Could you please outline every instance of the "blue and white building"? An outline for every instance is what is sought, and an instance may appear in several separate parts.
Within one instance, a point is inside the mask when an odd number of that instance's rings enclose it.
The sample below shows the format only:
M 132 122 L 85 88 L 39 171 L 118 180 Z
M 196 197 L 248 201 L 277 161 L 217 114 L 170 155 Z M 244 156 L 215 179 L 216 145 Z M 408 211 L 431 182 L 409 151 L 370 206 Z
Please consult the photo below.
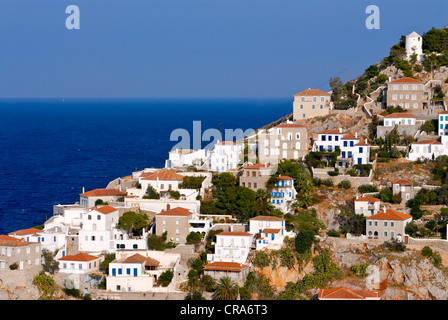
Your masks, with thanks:
M 291 204 L 295 201 L 297 193 L 294 186 L 294 181 L 292 177 L 286 176 L 279 176 L 277 181 L 271 192 L 271 200 L 274 207 L 280 210 L 285 213 L 290 212 Z

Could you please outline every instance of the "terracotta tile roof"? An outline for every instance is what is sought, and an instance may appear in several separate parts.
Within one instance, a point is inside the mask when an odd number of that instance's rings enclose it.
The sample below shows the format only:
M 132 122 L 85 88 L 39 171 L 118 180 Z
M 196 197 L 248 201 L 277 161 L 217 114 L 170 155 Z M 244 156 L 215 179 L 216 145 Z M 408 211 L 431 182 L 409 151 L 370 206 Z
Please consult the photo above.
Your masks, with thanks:
M 161 263 L 155 259 L 148 257 L 146 257 L 140 254 L 137 253 L 133 255 L 126 258 L 122 263 L 144 263 L 146 267 L 147 266 L 151 266 L 156 267 Z
M 158 180 L 156 179 L 163 180 L 183 180 L 183 176 L 178 174 L 171 170 L 167 169 L 164 169 L 159 171 L 150 173 L 143 173 L 140 177 L 145 180 Z
M 118 209 L 113 207 L 109 205 L 105 205 L 100 207 L 99 206 L 91 208 L 93 210 L 104 214 L 108 214 L 117 211 Z
M 261 233 L 265 233 L 276 234 L 280 232 L 281 230 L 282 229 L 269 228 L 265 228 L 267 229 L 263 229 Z
M 8 233 L 10 235 L 28 235 L 42 232 L 42 230 L 35 228 L 31 228 L 27 229 L 24 229 Z
M 275 128 L 307 128 L 307 126 L 303 124 L 295 123 L 284 123 L 280 124 L 274 127 Z
M 442 143 L 436 140 L 430 139 L 425 139 L 427 140 L 422 140 L 411 143 L 414 144 L 431 144 L 442 145 Z
M 330 94 L 322 90 L 318 89 L 307 89 L 303 91 L 295 94 L 295 96 L 330 96 Z
M 412 216 L 395 210 L 389 209 L 385 210 L 387 211 L 382 211 L 372 216 L 366 217 L 366 219 L 381 220 L 406 220 L 410 218 L 412 218 Z
M 193 214 L 192 212 L 185 208 L 179 207 L 177 207 L 175 208 L 161 212 L 156 215 L 160 216 L 188 216 Z
M 362 289 L 355 289 L 344 287 L 336 287 L 338 288 L 324 289 L 320 289 L 318 295 L 318 299 L 357 299 L 362 300 L 370 298 L 380 298 L 381 294 L 378 292 L 370 291 Z
M 6 235 L 0 235 L 0 246 L 23 246 L 29 244 L 23 239 L 17 239 L 17 238 Z
M 341 138 L 341 139 L 350 140 L 358 140 L 359 138 L 353 134 L 352 133 L 348 133 Z
M 408 77 L 404 77 L 388 82 L 391 83 L 423 83 L 423 82 L 417 79 L 412 78 Z
M 96 189 L 80 194 L 82 196 L 92 197 L 111 196 L 125 196 L 126 194 L 127 193 L 114 189 Z
M 405 179 L 397 179 L 390 182 L 393 184 L 409 185 L 413 185 L 413 182 L 411 180 Z
M 222 141 L 215 144 L 216 145 L 236 145 L 236 142 L 232 141 Z
M 219 236 L 217 235 L 222 236 L 252 236 L 252 234 L 247 232 L 228 231 L 224 231 L 215 235 Z
M 379 202 L 380 200 L 380 199 L 372 197 L 361 197 L 359 198 L 354 200 L 354 201 L 359 202 L 370 202 L 368 203 Z
M 355 144 L 355 146 L 370 146 L 370 144 L 362 140 L 361 141 Z
M 284 221 L 285 219 L 274 216 L 268 216 L 260 215 L 255 217 L 254 217 L 249 220 L 253 220 L 270 221 Z
M 94 260 L 99 258 L 98 256 L 94 256 L 84 253 L 81 252 L 74 255 L 67 255 L 63 257 L 58 259 L 58 260 L 63 261 L 89 261 Z
M 448 114 L 448 110 L 446 110 L 439 113 L 440 114 Z
M 256 163 L 258 164 L 250 165 L 247 166 L 243 169 L 267 169 L 274 168 L 270 165 L 268 164 Z
M 409 113 L 404 113 L 397 112 L 399 113 L 394 113 L 384 116 L 384 118 L 418 118 L 414 115 Z
M 246 265 L 234 262 L 213 262 L 204 266 L 204 270 L 227 271 L 235 271 L 239 272 L 243 270 L 246 266 Z
M 277 178 L 277 179 L 282 180 L 294 180 L 294 179 L 288 176 L 280 176 L 278 177 Z
M 338 129 L 332 129 L 328 130 L 329 129 L 318 132 L 318 134 L 338 134 L 345 135 L 346 133 L 338 131 L 340 130 Z

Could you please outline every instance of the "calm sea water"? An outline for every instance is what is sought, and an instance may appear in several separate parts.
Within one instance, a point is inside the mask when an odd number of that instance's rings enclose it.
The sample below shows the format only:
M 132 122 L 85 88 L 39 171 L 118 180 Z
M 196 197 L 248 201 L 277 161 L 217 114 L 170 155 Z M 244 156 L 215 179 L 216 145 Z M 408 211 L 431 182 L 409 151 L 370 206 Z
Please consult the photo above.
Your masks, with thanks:
M 163 168 L 168 153 L 178 141 L 170 141 L 171 131 L 182 127 L 192 133 L 193 121 L 201 121 L 202 132 L 209 128 L 220 129 L 220 123 L 224 129 L 256 129 L 292 112 L 292 98 L 268 99 L 76 99 L 0 100 L 0 193 L 0 234 L 43 224 L 52 214 L 52 206 L 56 204 L 69 204 L 78 201 L 83 187 L 87 190 L 106 187 L 111 180 L 128 175 L 134 171 L 150 167 Z M 208 145 L 207 140 L 201 147 Z

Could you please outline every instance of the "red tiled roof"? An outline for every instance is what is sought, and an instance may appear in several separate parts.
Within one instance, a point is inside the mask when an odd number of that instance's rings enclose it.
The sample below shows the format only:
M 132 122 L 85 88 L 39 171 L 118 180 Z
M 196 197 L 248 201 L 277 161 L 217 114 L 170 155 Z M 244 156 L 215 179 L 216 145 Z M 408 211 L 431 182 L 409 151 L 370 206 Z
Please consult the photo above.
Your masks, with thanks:
M 155 259 L 148 257 L 146 257 L 140 254 L 137 253 L 133 255 L 126 258 L 123 262 L 124 263 L 145 263 L 145 266 L 153 266 L 155 267 L 159 265 L 161 263 Z
M 167 169 L 164 169 L 159 171 L 150 173 L 143 173 L 140 177 L 145 180 L 158 180 L 156 179 L 163 180 L 183 180 L 183 176 L 178 174 L 171 170 Z
M 371 145 L 363 140 L 361 140 L 361 141 L 355 144 L 355 146 L 369 146 Z
M 267 233 L 274 234 L 279 233 L 281 229 L 269 228 L 265 228 L 267 229 L 263 229 L 261 233 Z
M 94 256 L 84 253 L 81 252 L 74 255 L 67 255 L 63 257 L 58 259 L 58 260 L 67 261 L 89 261 L 100 258 L 98 256 Z
M 0 246 L 20 246 L 27 245 L 27 242 L 23 239 L 17 239 L 17 238 L 6 235 L 0 235 Z
M 391 83 L 423 83 L 423 82 L 417 79 L 412 78 L 408 77 L 404 77 L 388 82 Z
M 284 221 L 285 219 L 274 216 L 268 216 L 261 215 L 254 217 L 249 220 L 253 220 L 270 221 Z
M 216 143 L 216 145 L 236 145 L 236 142 L 232 141 L 223 141 Z
M 384 116 L 384 118 L 418 118 L 414 115 L 409 113 L 404 113 L 397 112 L 399 113 L 394 113 Z
M 246 265 L 234 262 L 213 262 L 204 266 L 204 270 L 211 270 L 222 271 L 220 270 L 227 271 L 235 271 L 239 272 L 243 270 L 246 266 Z
M 250 233 L 245 232 L 229 231 L 224 231 L 215 235 L 226 236 L 252 236 L 252 234 Z
M 324 289 L 320 289 L 318 295 L 318 299 L 358 299 L 363 300 L 367 298 L 378 298 L 382 296 L 379 292 L 370 291 L 362 289 L 355 289 L 344 287 L 336 287 L 338 288 Z
M 127 193 L 114 189 L 96 189 L 80 194 L 82 196 L 92 197 L 111 196 L 125 196 L 126 194 Z
M 330 96 L 330 94 L 322 90 L 318 89 L 307 89 L 303 91 L 295 94 L 295 96 Z
M 344 132 L 340 132 L 339 129 L 332 129 L 328 130 L 324 130 L 317 133 L 320 134 L 342 134 L 346 135 L 345 134 Z
M 100 206 L 102 207 L 96 206 L 98 207 L 94 207 L 91 209 L 101 213 L 106 214 L 108 214 L 117 211 L 118 209 L 113 207 L 109 205 L 104 205 L 106 206 Z
M 436 140 L 430 139 L 426 139 L 428 140 L 422 140 L 411 143 L 414 144 L 433 144 L 442 145 L 442 143 Z
M 380 200 L 380 199 L 372 197 L 361 197 L 359 198 L 354 200 L 354 201 L 361 202 L 368 202 L 372 203 L 375 202 L 379 202 Z
M 448 114 L 448 110 L 444 110 L 446 111 L 442 111 L 438 114 Z
M 385 210 L 387 211 L 382 211 L 372 216 L 366 217 L 366 219 L 381 220 L 406 220 L 410 218 L 412 218 L 412 216 L 395 210 L 389 209 Z
M 170 209 L 157 214 L 157 215 L 174 216 L 188 216 L 193 214 L 192 212 L 185 208 L 179 207 L 175 207 L 177 208 Z
M 38 233 L 42 232 L 42 230 L 35 228 L 30 228 L 28 229 L 24 229 L 8 233 L 10 235 L 26 235 Z
M 277 178 L 277 179 L 282 180 L 292 180 L 294 179 L 288 176 L 280 176 L 278 177 Z
M 250 165 L 247 166 L 243 169 L 267 169 L 274 168 L 270 165 L 268 164 L 256 163 L 258 164 Z
M 295 123 L 284 123 L 280 124 L 274 127 L 275 128 L 307 128 L 307 126 L 303 124 Z
M 345 135 L 340 139 L 351 140 L 358 140 L 359 138 L 355 136 L 355 135 L 351 133 L 348 133 Z
M 392 184 L 409 185 L 413 185 L 413 182 L 411 180 L 405 179 L 398 179 L 391 181 Z

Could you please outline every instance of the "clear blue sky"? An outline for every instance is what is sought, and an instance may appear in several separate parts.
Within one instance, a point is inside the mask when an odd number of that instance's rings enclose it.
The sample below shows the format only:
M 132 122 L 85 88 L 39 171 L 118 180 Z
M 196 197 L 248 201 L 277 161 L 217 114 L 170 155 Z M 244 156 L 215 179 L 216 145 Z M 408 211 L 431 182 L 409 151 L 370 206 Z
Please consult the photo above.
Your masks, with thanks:
M 388 55 L 390 47 L 398 42 L 400 37 L 415 30 L 421 34 L 434 26 L 440 28 L 447 24 L 448 0 L 384 0 L 380 1 L 350 0 L 144 0 L 0 0 L 0 97 L 244 97 L 291 97 L 295 93 L 311 87 L 327 90 L 329 77 L 340 75 L 344 81 L 344 71 L 347 67 L 349 80 L 359 75 L 370 65 Z M 366 7 L 373 4 L 380 8 L 380 30 L 369 30 L 365 27 Z M 80 8 L 80 30 L 67 30 L 65 8 L 72 3 Z

